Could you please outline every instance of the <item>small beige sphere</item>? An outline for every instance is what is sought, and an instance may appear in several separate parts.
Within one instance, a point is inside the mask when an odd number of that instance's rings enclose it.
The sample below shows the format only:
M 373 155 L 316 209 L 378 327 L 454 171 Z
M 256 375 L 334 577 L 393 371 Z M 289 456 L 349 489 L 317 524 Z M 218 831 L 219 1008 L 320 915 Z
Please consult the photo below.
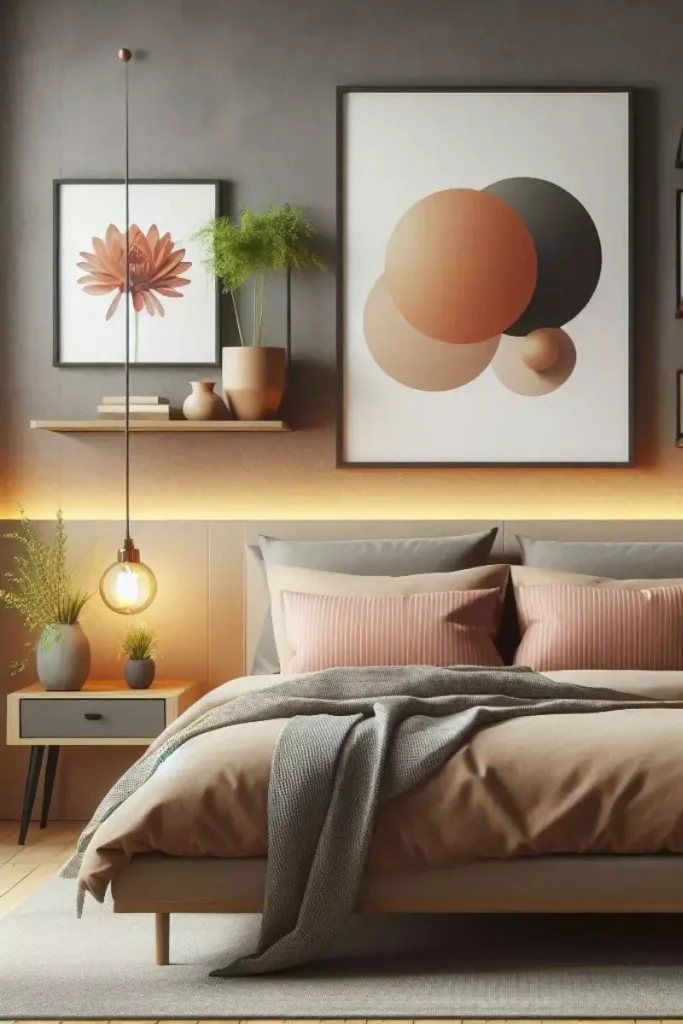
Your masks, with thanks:
M 541 328 L 529 333 L 523 340 L 521 358 L 525 365 L 530 369 L 540 373 L 546 372 L 554 366 L 558 359 L 560 352 L 560 341 L 565 333 L 558 328 Z

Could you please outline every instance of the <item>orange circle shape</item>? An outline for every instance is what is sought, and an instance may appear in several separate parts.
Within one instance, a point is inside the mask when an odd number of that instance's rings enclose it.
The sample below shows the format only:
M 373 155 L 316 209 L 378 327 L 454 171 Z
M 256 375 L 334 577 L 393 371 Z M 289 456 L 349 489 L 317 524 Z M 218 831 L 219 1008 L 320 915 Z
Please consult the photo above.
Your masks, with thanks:
M 410 207 L 398 222 L 388 242 L 386 254 L 386 274 L 388 286 L 397 309 L 418 332 L 441 341 L 460 344 L 479 343 L 501 334 L 521 316 L 531 300 L 537 282 L 537 256 L 532 236 L 520 216 L 496 196 L 473 189 L 449 189 L 430 194 Z

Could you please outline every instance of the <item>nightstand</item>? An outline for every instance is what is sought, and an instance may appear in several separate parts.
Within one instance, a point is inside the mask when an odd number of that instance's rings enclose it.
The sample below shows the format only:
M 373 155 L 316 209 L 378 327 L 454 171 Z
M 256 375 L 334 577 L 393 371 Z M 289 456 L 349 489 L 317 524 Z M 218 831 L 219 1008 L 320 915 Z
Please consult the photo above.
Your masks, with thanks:
M 45 773 L 40 828 L 46 827 L 61 746 L 141 745 L 148 746 L 162 731 L 200 696 L 199 682 L 184 680 L 157 680 L 146 690 L 130 690 L 123 681 L 93 680 L 77 691 L 47 691 L 41 684 L 32 684 L 7 695 L 7 745 L 31 746 L 18 844 L 24 845 L 30 821 L 46 746 L 48 751 Z

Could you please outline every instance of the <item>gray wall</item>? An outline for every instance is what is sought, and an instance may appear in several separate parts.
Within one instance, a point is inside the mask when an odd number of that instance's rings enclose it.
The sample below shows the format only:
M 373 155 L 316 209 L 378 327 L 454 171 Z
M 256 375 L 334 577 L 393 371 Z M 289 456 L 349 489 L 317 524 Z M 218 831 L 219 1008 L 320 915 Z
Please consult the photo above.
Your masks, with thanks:
M 122 43 L 145 53 L 132 69 L 131 168 L 136 176 L 211 176 L 231 182 L 230 206 L 286 199 L 308 207 L 331 253 L 335 218 L 335 86 L 340 83 L 619 84 L 637 86 L 637 469 L 620 471 L 424 471 L 334 471 L 334 274 L 308 276 L 295 283 L 294 338 L 296 361 L 286 412 L 301 432 L 286 438 L 150 438 L 138 441 L 135 457 L 134 510 L 138 516 L 214 517 L 316 516 L 677 516 L 679 457 L 673 448 L 675 368 L 683 361 L 683 325 L 674 322 L 674 190 L 683 180 L 672 167 L 683 114 L 683 4 L 678 0 L 265 0 L 5 0 L 5 87 L 2 91 L 0 326 L 3 427 L 0 433 L 5 515 L 19 498 L 36 514 L 49 514 L 60 503 L 68 516 L 109 517 L 120 515 L 120 447 L 113 438 L 81 439 L 37 436 L 26 429 L 30 418 L 90 414 L 102 393 L 121 386 L 113 370 L 57 370 L 51 366 L 52 306 L 52 177 L 118 175 L 121 170 L 121 72 L 115 54 Z M 135 371 L 134 388 L 183 398 L 190 370 Z M 279 284 L 269 325 L 269 341 L 279 344 L 284 328 Z

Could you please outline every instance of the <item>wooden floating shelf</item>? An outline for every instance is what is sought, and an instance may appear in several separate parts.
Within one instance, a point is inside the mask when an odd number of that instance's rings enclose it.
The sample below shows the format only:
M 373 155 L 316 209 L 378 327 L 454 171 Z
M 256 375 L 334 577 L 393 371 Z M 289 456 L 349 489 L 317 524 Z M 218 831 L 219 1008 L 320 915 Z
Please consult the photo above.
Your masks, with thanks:
M 283 421 L 275 420 L 248 421 L 242 420 L 219 420 L 209 421 L 168 420 L 164 421 L 139 419 L 130 421 L 130 433 L 223 433 L 256 432 L 271 433 L 288 432 L 292 429 Z M 98 419 L 96 420 L 33 420 L 30 425 L 32 430 L 44 430 L 61 433 L 124 433 L 124 420 L 114 420 Z

